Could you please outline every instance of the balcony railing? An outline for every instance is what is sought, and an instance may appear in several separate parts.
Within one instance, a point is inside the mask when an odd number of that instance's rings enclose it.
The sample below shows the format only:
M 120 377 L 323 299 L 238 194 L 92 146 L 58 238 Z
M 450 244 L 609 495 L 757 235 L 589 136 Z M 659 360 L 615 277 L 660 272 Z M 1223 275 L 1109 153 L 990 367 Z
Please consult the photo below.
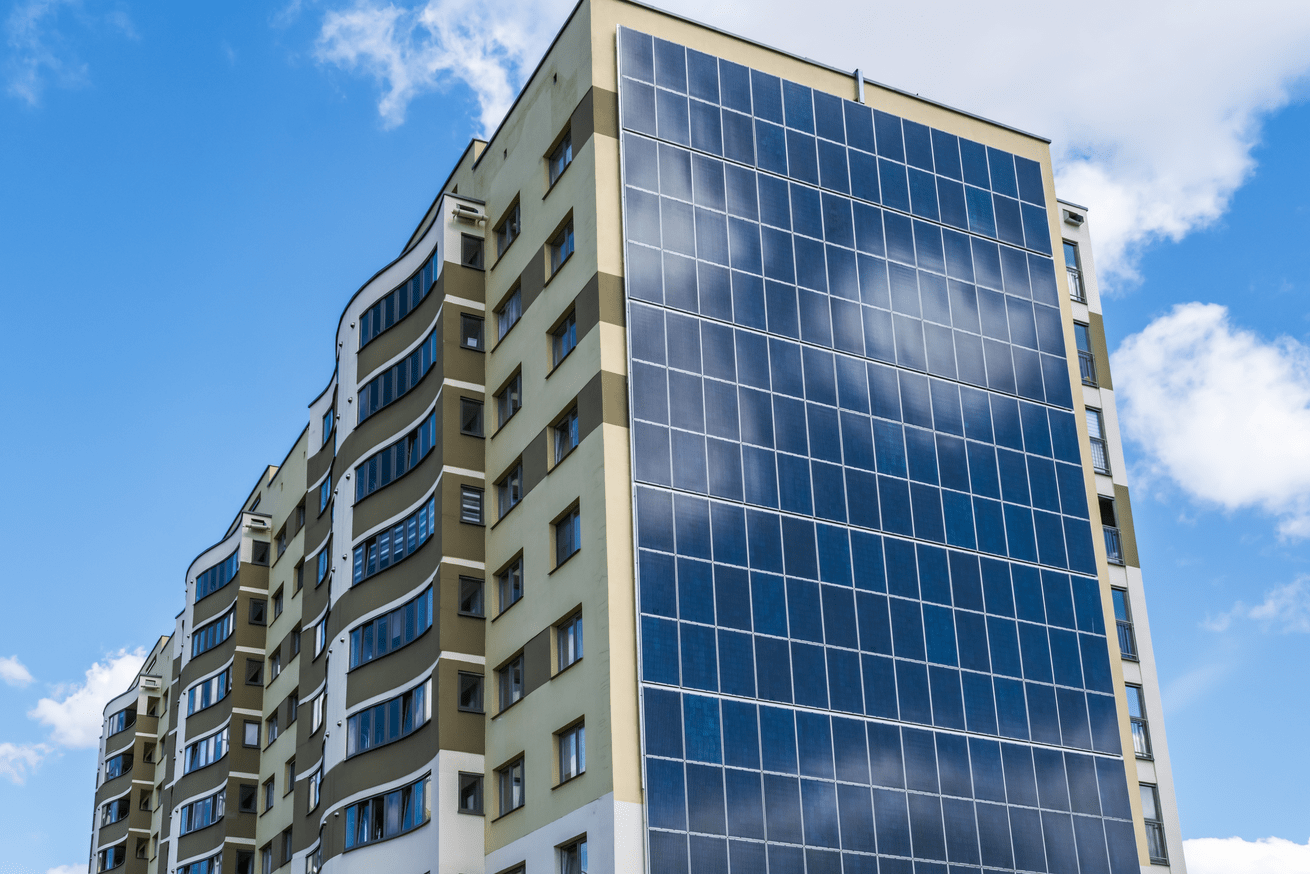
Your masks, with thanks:
M 1136 661 L 1138 657 L 1133 626 L 1131 621 L 1125 620 L 1116 620 L 1117 624 L 1119 647 L 1123 658 Z
M 1105 439 L 1094 437 L 1090 437 L 1093 464 L 1095 471 L 1102 474 L 1110 474 L 1110 470 L 1108 464 L 1108 453 Z
M 1143 719 L 1132 718 L 1131 723 L 1134 750 L 1136 758 L 1149 760 L 1153 758 L 1152 754 L 1147 725 Z
M 1097 387 L 1098 383 L 1096 375 L 1095 362 L 1094 354 L 1079 349 L 1078 353 L 1081 378 L 1083 384 L 1092 387 Z
M 1146 821 L 1145 825 L 1148 847 L 1148 854 L 1152 863 L 1168 864 L 1168 857 L 1163 827 L 1162 823 L 1155 821 Z
M 1107 558 L 1110 563 L 1120 565 L 1124 564 L 1121 539 L 1119 530 L 1115 527 L 1107 525 L 1103 526 Z
M 1086 303 L 1086 296 L 1081 274 L 1079 270 L 1075 268 L 1067 268 L 1068 278 L 1071 296 L 1072 300 L 1082 303 Z

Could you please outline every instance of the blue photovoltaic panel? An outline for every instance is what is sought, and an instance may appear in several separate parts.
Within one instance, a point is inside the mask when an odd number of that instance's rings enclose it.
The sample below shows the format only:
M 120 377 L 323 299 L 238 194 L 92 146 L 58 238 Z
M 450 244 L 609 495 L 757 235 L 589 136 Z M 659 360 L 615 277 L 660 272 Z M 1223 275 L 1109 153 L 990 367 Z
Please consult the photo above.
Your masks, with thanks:
M 851 872 L 967 870 L 1135 873 L 1118 729 L 1062 331 L 1040 164 L 636 32 L 620 29 L 620 88 L 638 587 L 650 870 L 654 872 Z

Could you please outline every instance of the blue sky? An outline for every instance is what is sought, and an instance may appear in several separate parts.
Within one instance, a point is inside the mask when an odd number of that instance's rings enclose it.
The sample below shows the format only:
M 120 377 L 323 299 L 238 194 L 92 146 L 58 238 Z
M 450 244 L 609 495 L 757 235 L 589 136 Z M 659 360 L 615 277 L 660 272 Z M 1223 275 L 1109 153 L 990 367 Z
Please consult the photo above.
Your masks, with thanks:
M 282 8 L 243 1 L 206 6 L 85 0 L 0 1 L 0 260 L 8 328 L 0 359 L 10 387 L 0 457 L 10 459 L 0 529 L 11 533 L 11 557 L 0 574 L 9 609 L 0 616 L 0 814 L 7 853 L 0 874 L 85 864 L 100 704 L 130 677 L 133 651 L 172 629 L 190 559 L 219 536 L 264 465 L 279 463 L 304 424 L 305 407 L 331 376 L 333 332 L 340 309 L 359 285 L 397 254 L 470 137 L 493 126 L 569 8 L 559 0 L 525 0 L 514 22 L 485 38 L 486 11 L 467 0 L 436 0 L 416 6 L 301 1 Z M 1106 315 L 1133 480 L 1135 513 L 1185 838 L 1245 840 L 1193 845 L 1192 872 L 1310 872 L 1306 666 L 1310 661 L 1310 266 L 1302 252 L 1310 226 L 1305 75 L 1310 66 L 1310 15 L 1293 3 L 1253 2 L 1240 23 L 1170 7 L 1129 17 L 1116 3 L 1077 21 L 1045 4 L 999 3 L 986 23 L 945 2 L 937 15 L 893 11 L 860 33 L 825 35 L 784 4 L 761 16 L 722 2 L 674 3 L 681 12 L 1052 137 L 1061 196 L 1089 205 Z M 1057 40 L 1079 64 L 1054 64 L 1041 40 Z M 1198 66 L 1195 45 L 1225 48 Z M 855 7 L 813 0 L 847 16 Z

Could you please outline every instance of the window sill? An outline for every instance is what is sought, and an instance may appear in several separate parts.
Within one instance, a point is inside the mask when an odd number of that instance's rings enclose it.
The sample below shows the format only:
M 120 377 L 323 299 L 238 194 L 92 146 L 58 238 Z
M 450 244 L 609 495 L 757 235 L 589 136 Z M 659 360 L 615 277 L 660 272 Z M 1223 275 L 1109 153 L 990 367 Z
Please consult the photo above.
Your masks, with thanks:
M 491 622 L 495 622 L 511 610 L 518 604 L 526 600 L 521 596 L 506 607 L 498 612 L 495 616 L 491 618 Z
M 555 362 L 544 378 L 548 379 L 566 363 L 577 348 L 576 342 L 559 360 Z
M 543 284 L 543 292 L 573 259 L 575 252 L 571 252 L 568 256 L 552 271 Z
M 547 475 L 548 475 L 557 469 L 576 452 L 579 444 L 575 443 L 569 448 L 563 456 L 554 461 L 547 471 Z
M 580 656 L 569 664 L 559 669 L 552 675 L 551 679 L 554 679 L 562 675 L 569 670 L 580 663 L 584 658 Z
M 583 770 L 576 774 L 560 781 L 551 787 L 553 791 L 576 781 L 585 775 L 587 771 Z
M 548 187 L 542 198 L 543 202 L 552 193 L 567 173 L 576 158 L 575 154 L 574 160 L 570 160 L 552 182 L 548 180 Z
M 521 805 L 501 814 L 490 821 L 493 823 L 497 822 L 523 809 L 527 805 Z
M 456 814 L 474 816 L 485 817 L 485 813 L 483 811 L 479 811 L 462 809 L 458 809 Z
M 504 714 L 510 711 L 514 707 L 522 702 L 526 697 L 526 693 L 513 702 L 499 710 L 491 719 L 497 719 Z
M 498 519 L 489 526 L 488 530 L 494 530 L 498 526 L 519 506 L 523 503 L 523 498 L 513 504 L 498 517 Z
M 572 553 L 562 561 L 556 564 L 554 568 L 547 572 L 548 577 L 565 566 L 569 562 L 581 552 L 581 547 Z

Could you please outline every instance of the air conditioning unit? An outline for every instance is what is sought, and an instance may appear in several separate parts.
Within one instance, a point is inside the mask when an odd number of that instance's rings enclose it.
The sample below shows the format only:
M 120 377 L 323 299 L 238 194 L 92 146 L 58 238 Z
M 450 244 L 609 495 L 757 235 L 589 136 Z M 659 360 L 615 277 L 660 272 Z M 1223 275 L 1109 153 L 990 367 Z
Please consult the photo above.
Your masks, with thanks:
M 1086 217 L 1082 214 L 1067 209 L 1063 211 L 1063 219 L 1066 224 L 1077 227 L 1082 225 Z
M 142 676 L 140 685 L 144 690 L 158 691 L 161 687 L 161 681 L 159 677 L 151 676 Z

